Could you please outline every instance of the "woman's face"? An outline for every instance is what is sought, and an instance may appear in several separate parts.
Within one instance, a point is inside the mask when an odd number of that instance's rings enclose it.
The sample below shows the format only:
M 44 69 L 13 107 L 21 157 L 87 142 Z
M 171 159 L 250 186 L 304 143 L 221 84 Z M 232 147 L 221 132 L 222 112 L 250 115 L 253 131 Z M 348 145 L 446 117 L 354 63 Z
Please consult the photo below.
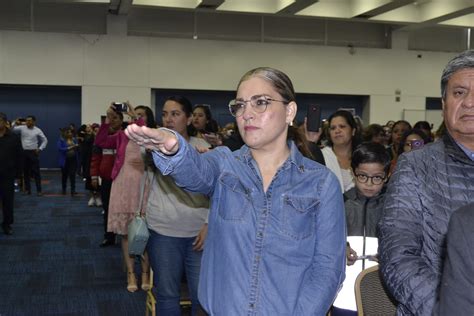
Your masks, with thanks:
M 205 113 L 204 109 L 200 108 L 202 107 L 198 107 L 194 109 L 193 114 L 193 118 L 192 123 L 194 127 L 198 130 L 204 130 L 208 120 Z
M 162 115 L 163 127 L 176 131 L 184 137 L 188 137 L 187 130 L 187 126 L 191 124 L 192 117 L 187 117 L 185 112 L 184 112 L 180 103 L 170 100 L 169 100 L 164 103 Z
M 378 143 L 383 144 L 385 140 L 385 136 L 384 132 L 378 132 L 380 133 L 376 134 L 373 136 L 371 141 L 375 143 Z
M 251 149 L 266 149 L 273 150 L 276 145 L 286 144 L 288 125 L 295 117 L 297 107 L 295 102 L 291 102 L 287 104 L 275 101 L 270 101 L 263 113 L 257 113 L 253 108 L 249 102 L 245 102 L 244 113 L 236 118 L 237 125 L 243 140 Z M 258 77 L 252 77 L 244 81 L 238 87 L 236 101 L 247 101 L 256 96 L 265 96 L 272 99 L 279 100 L 283 100 L 283 98 L 273 87 L 270 83 Z
M 421 148 L 424 144 L 423 138 L 416 134 L 411 134 L 407 136 L 403 149 L 405 153 L 413 150 Z
M 92 134 L 93 130 L 91 125 L 86 125 L 85 132 L 87 134 Z
M 137 115 L 137 118 L 142 118 L 145 123 L 147 122 L 147 115 L 145 109 L 141 108 L 135 110 L 135 114 Z
M 346 145 L 351 144 L 352 140 L 352 136 L 353 136 L 355 132 L 352 128 L 348 123 L 344 117 L 340 116 L 336 116 L 330 121 L 329 130 L 330 139 L 334 145 Z
M 408 131 L 410 129 L 408 125 L 404 123 L 395 124 L 392 130 L 392 143 L 398 146 L 404 133 Z
M 111 111 L 107 113 L 107 114 L 109 121 L 110 127 L 115 130 L 120 130 L 122 127 L 123 120 L 116 112 L 112 111 Z

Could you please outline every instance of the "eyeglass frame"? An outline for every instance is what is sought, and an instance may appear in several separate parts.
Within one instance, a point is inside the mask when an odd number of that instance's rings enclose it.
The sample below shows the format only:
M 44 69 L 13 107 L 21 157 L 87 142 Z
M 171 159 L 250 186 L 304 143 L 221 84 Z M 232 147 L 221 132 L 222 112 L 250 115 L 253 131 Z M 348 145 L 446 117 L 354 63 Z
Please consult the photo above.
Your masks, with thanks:
M 264 113 L 271 102 L 281 102 L 285 104 L 289 104 L 290 102 L 291 101 L 273 99 L 267 95 L 263 94 L 259 95 L 255 95 L 253 96 L 248 100 L 240 100 L 234 99 L 229 101 L 228 108 L 231 115 L 235 117 L 239 117 L 243 115 L 245 111 L 247 102 L 251 104 L 252 109 L 258 113 Z M 245 106 L 240 107 L 239 110 L 242 109 L 242 113 L 238 115 L 236 110 L 235 115 L 232 110 L 232 104 L 234 101 L 234 105 L 238 103 L 236 102 L 241 102 L 245 104 Z M 258 105 L 253 103 L 260 99 L 260 98 L 264 98 L 267 103 L 262 111 L 257 110 Z
M 422 139 L 415 139 L 407 142 L 405 142 L 404 146 L 407 146 L 411 148 L 412 149 L 417 149 L 422 148 L 425 144 L 424 140 Z M 416 144 L 416 146 L 413 145 Z
M 354 173 L 354 176 L 358 182 L 363 183 L 368 183 L 370 178 L 371 185 L 378 185 L 382 184 L 387 180 L 387 176 L 385 174 L 384 177 L 376 176 L 369 176 L 364 174 L 360 174 Z M 380 178 L 381 180 L 381 182 L 380 183 L 376 183 L 374 182 L 374 178 Z M 361 181 L 359 177 L 362 177 L 360 176 L 365 177 L 365 181 Z

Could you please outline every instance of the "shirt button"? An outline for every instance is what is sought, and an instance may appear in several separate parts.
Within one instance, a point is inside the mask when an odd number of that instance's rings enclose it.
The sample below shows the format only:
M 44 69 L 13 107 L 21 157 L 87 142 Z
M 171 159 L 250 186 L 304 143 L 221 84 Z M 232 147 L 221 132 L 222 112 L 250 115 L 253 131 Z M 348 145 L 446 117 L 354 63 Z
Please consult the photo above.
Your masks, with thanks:
M 262 232 L 258 232 L 257 236 L 258 234 L 258 237 L 263 237 L 263 233 Z
M 251 303 L 250 302 L 249 307 L 253 309 L 255 306 L 255 304 Z

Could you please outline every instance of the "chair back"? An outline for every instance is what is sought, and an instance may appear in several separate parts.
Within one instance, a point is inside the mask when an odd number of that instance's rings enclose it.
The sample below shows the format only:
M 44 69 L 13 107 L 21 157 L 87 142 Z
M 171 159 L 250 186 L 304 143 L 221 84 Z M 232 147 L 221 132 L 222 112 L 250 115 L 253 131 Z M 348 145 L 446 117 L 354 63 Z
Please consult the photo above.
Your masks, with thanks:
M 363 270 L 358 276 L 355 285 L 355 291 L 357 310 L 359 316 L 386 315 L 395 315 L 397 308 L 397 302 L 384 287 L 379 271 L 379 266 L 377 265 Z

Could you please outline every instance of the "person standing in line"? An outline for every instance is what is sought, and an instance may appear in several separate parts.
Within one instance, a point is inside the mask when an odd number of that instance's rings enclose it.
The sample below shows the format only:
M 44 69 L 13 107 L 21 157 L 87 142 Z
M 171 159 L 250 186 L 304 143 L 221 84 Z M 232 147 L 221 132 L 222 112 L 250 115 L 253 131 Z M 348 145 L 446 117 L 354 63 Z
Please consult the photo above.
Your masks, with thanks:
M 14 200 L 14 186 L 15 176 L 19 175 L 20 167 L 21 145 L 19 137 L 11 132 L 7 127 L 7 117 L 4 113 L 0 113 L 0 194 L 3 213 L 3 218 L 2 227 L 5 234 L 10 236 L 13 232 L 11 226 L 13 222 Z
M 474 202 L 474 50 L 468 50 L 454 57 L 443 70 L 441 78 L 441 88 L 443 115 L 447 131 L 443 138 L 420 149 L 405 153 L 399 157 L 397 165 L 389 183 L 385 199 L 383 216 L 379 224 L 379 258 L 382 277 L 388 289 L 399 303 L 397 309 L 398 315 L 431 315 L 434 311 L 435 304 L 438 296 L 444 259 L 446 255 L 445 240 L 450 218 L 454 211 L 467 204 Z
M 73 135 L 72 129 L 68 128 L 64 128 L 60 130 L 61 136 L 57 143 L 57 147 L 59 152 L 59 165 L 61 169 L 62 177 L 61 176 L 62 184 L 62 195 L 66 194 L 67 180 L 69 177 L 70 183 L 70 190 L 71 196 L 75 196 L 77 194 L 75 189 L 76 187 L 76 175 L 77 167 L 79 163 L 78 144 L 76 139 Z
M 30 177 L 33 176 L 35 181 L 37 193 L 38 197 L 42 195 L 41 180 L 39 161 L 40 152 L 46 148 L 48 141 L 42 130 L 36 126 L 36 118 L 32 114 L 26 117 L 25 125 L 21 124 L 17 119 L 17 123 L 14 127 L 14 132 L 20 134 L 23 151 L 23 179 L 26 194 L 31 194 L 31 190 Z
M 120 130 L 113 134 L 108 134 L 109 125 L 106 121 L 100 128 L 96 138 L 95 143 L 104 149 L 113 149 L 117 151 L 115 160 L 111 175 L 112 181 L 112 185 L 110 194 L 108 222 L 107 227 L 108 231 L 121 236 L 121 243 L 124 263 L 127 269 L 127 291 L 134 292 L 138 290 L 137 282 L 135 272 L 135 265 L 136 257 L 129 255 L 128 238 L 128 226 L 135 216 L 140 203 L 140 198 L 144 199 L 143 203 L 146 204 L 146 197 L 140 195 L 140 184 L 144 175 L 145 169 L 145 165 L 144 161 L 145 155 L 136 143 L 130 142 L 124 131 Z M 151 108 L 142 105 L 135 108 L 127 101 L 127 113 L 131 120 L 130 122 L 135 122 L 140 125 L 145 125 L 152 128 L 156 128 L 156 123 Z M 148 258 L 146 251 L 141 257 L 141 286 L 142 290 L 146 291 L 150 289 L 150 270 Z M 107 116 L 116 111 L 112 104 L 107 110 Z
M 152 129 L 131 124 L 125 132 L 134 141 L 153 151 L 154 163 L 164 175 L 170 175 L 178 185 L 188 191 L 210 195 L 210 206 L 208 232 L 202 260 L 199 287 L 199 300 L 206 312 L 212 315 L 326 315 L 344 278 L 346 241 L 344 205 L 340 185 L 334 174 L 327 168 L 303 156 L 293 141 L 288 139 L 288 130 L 296 115 L 297 109 L 296 98 L 293 86 L 287 75 L 277 69 L 262 67 L 248 71 L 241 79 L 237 87 L 236 99 L 229 103 L 229 111 L 235 118 L 245 145 L 233 152 L 223 145 L 200 155 L 179 133 L 168 128 Z
M 100 247 L 105 247 L 115 245 L 116 235 L 108 230 L 108 217 L 110 196 L 112 184 L 112 172 L 116 157 L 116 149 L 109 149 L 101 148 L 98 144 L 94 143 L 90 167 L 91 183 L 92 188 L 97 190 L 99 187 L 99 176 L 101 180 L 100 188 L 103 211 L 104 239 L 100 245 Z M 108 133 L 113 134 L 122 129 L 123 121 L 123 113 L 113 111 L 107 113 L 108 127 Z

